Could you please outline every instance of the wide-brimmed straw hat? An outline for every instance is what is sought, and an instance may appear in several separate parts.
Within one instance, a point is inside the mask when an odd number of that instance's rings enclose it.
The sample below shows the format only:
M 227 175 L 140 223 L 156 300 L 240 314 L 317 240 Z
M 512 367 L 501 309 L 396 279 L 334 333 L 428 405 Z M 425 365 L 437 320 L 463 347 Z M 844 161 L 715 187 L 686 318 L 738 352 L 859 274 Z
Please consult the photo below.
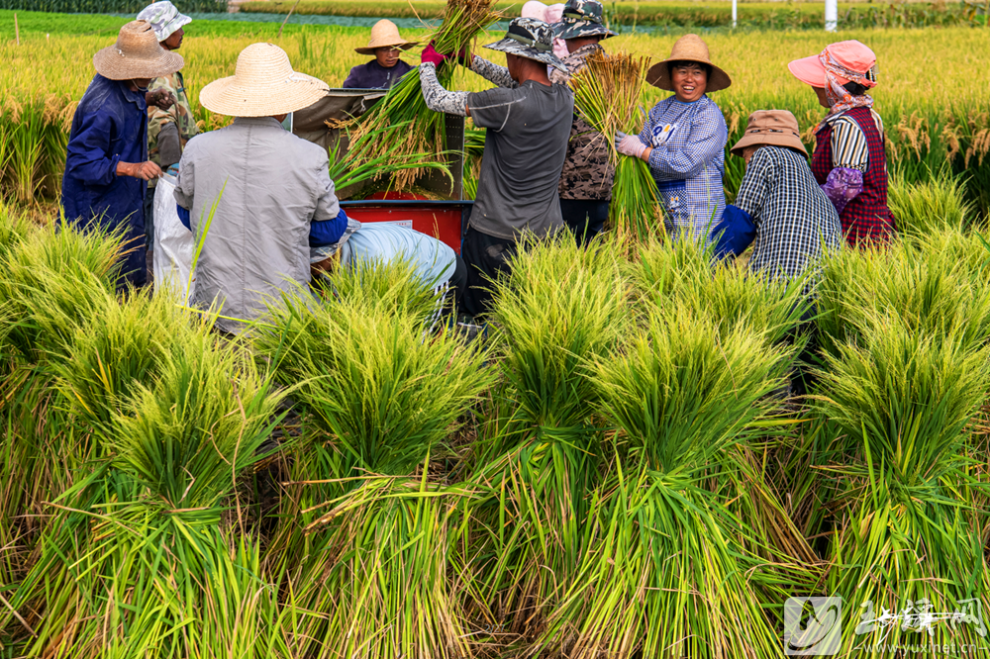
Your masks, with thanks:
M 367 47 L 360 47 L 355 49 L 356 53 L 367 55 L 374 55 L 377 48 L 397 48 L 403 50 L 407 50 L 418 44 L 418 42 L 409 42 L 402 39 L 396 25 L 392 22 L 388 20 L 380 20 L 372 27 L 371 34 L 371 38 Z
M 137 16 L 137 20 L 146 21 L 151 25 L 159 42 L 164 41 L 181 28 L 192 22 L 191 17 L 181 14 L 178 10 L 169 0 L 161 0 L 145 7 Z
M 511 21 L 505 37 L 499 41 L 483 47 L 541 62 L 567 72 L 566 64 L 553 53 L 553 41 L 554 35 L 551 26 L 545 22 L 529 18 L 516 18 Z
M 752 113 L 749 117 L 747 127 L 743 136 L 729 151 L 734 155 L 741 156 L 744 149 L 751 146 L 760 145 L 768 145 L 792 148 L 807 156 L 807 151 L 800 137 L 799 125 L 793 114 L 786 110 L 761 110 Z
M 557 37 L 566 40 L 594 36 L 611 37 L 616 35 L 604 25 L 603 18 L 604 9 L 602 3 L 597 0 L 568 0 L 563 10 L 561 21 L 553 26 Z
M 823 56 L 830 57 L 838 66 L 863 77 L 863 85 L 869 88 L 877 84 L 877 58 L 874 52 L 864 44 L 855 39 L 831 44 L 826 47 L 821 54 L 807 57 L 792 61 L 788 64 L 788 68 L 793 75 L 803 82 L 817 88 L 824 88 L 826 84 L 826 68 L 822 60 Z M 839 84 L 848 84 L 849 79 L 838 77 Z
M 731 79 L 727 73 L 712 63 L 707 45 L 698 35 L 688 34 L 677 40 L 674 45 L 670 57 L 652 66 L 648 71 L 646 79 L 648 83 L 658 88 L 669 91 L 674 91 L 669 70 L 668 64 L 674 62 L 694 62 L 711 67 L 711 73 L 708 77 L 706 88 L 706 93 L 723 90 L 731 86 Z
M 293 71 L 287 54 L 281 48 L 269 43 L 256 43 L 245 48 L 238 57 L 235 75 L 214 81 L 204 87 L 199 96 L 200 103 L 209 110 L 219 114 L 238 117 L 264 117 L 291 113 L 309 106 L 326 96 L 329 88 L 327 84 L 317 78 Z
M 183 68 L 184 60 L 180 55 L 162 48 L 150 24 L 144 21 L 133 21 L 121 27 L 116 43 L 97 52 L 92 59 L 98 73 L 104 77 L 113 80 L 149 79 L 170 75 Z

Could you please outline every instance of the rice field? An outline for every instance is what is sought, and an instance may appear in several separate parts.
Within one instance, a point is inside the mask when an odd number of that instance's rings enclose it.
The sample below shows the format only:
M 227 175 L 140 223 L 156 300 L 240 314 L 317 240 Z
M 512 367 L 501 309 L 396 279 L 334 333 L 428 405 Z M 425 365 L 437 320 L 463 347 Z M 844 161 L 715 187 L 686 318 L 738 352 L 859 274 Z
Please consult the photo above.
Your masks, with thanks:
M 881 80 L 874 97 L 887 127 L 889 166 L 908 182 L 921 182 L 947 175 L 961 175 L 971 181 L 968 190 L 982 212 L 990 207 L 990 104 L 988 100 L 990 47 L 981 29 L 877 30 L 843 32 L 842 37 L 861 39 L 879 53 Z M 113 40 L 105 34 L 89 36 L 26 32 L 19 47 L 13 41 L 11 13 L 0 15 L 0 59 L 10 65 L 0 68 L 0 88 L 5 90 L 0 106 L 0 184 L 14 191 L 20 204 L 56 194 L 72 112 L 92 76 L 91 54 Z M 824 114 L 811 91 L 788 74 L 786 61 L 819 51 L 828 42 L 825 33 L 793 32 L 710 33 L 706 38 L 716 61 L 733 76 L 734 86 L 715 95 L 730 127 L 730 144 L 742 133 L 747 115 L 755 109 L 786 108 L 796 113 L 808 145 L 813 146 L 813 129 Z M 199 89 L 216 78 L 232 74 L 239 50 L 258 39 L 276 40 L 277 27 L 237 24 L 244 36 L 233 36 L 204 24 L 209 36 L 197 37 L 195 22 L 189 29 L 181 52 L 186 59 L 185 77 L 198 121 L 205 130 L 223 126 L 227 119 L 212 115 L 197 104 Z M 367 43 L 368 29 L 303 27 L 285 34 L 278 42 L 289 54 L 295 68 L 338 86 L 351 67 L 367 60 L 352 50 Z M 606 50 L 657 59 L 666 57 L 676 36 L 628 34 L 605 41 Z M 452 81 L 456 88 L 477 91 L 488 85 L 482 78 L 459 68 Z M 726 188 L 731 197 L 742 178 L 742 160 L 727 157 Z M 640 103 L 647 108 L 663 96 L 660 91 L 645 85 Z M 411 30 L 406 38 L 425 39 L 427 32 Z M 486 52 L 495 61 L 502 61 L 501 53 Z
M 887 250 L 839 251 L 822 263 L 815 303 L 802 297 L 803 281 L 774 285 L 749 275 L 744 263 L 711 266 L 711 255 L 693 243 L 609 234 L 601 248 L 583 251 L 570 240 L 530 245 L 496 285 L 493 321 L 484 339 L 467 344 L 455 330 L 427 331 L 437 302 L 405 263 L 334 272 L 314 305 L 302 294 L 279 300 L 249 336 L 229 341 L 211 330 L 213 319 L 144 292 L 114 292 L 121 236 L 60 230 L 36 219 L 37 204 L 57 191 L 68 120 L 90 77 L 90 56 L 108 37 L 26 34 L 21 45 L 0 42 L 2 98 L 0 235 L 0 656 L 57 659 L 617 658 L 768 659 L 816 647 L 847 658 L 903 657 L 965 646 L 968 657 L 990 654 L 985 612 L 989 610 L 990 252 L 985 231 L 988 134 L 985 35 L 975 30 L 852 32 L 882 54 L 878 107 L 886 121 L 894 180 L 890 198 L 902 235 Z M 733 76 L 734 86 L 717 97 L 735 135 L 752 109 L 785 107 L 795 112 L 808 140 L 820 112 L 811 93 L 786 74 L 786 60 L 820 50 L 824 34 L 712 34 L 712 55 Z M 297 68 L 335 84 L 361 59 L 351 49 L 367 40 L 367 30 L 294 30 L 280 40 Z M 232 71 L 236 55 L 254 36 L 196 36 L 194 24 L 183 46 L 191 98 L 204 129 L 226 123 L 195 104 L 202 85 Z M 608 49 L 658 59 L 674 38 L 630 34 L 607 42 Z M 453 86 L 481 89 L 474 74 L 457 71 Z M 938 60 L 918 63 L 919 36 Z M 743 173 L 730 158 L 729 193 Z M 839 597 L 824 604 L 788 598 Z M 644 107 L 660 96 L 645 88 Z

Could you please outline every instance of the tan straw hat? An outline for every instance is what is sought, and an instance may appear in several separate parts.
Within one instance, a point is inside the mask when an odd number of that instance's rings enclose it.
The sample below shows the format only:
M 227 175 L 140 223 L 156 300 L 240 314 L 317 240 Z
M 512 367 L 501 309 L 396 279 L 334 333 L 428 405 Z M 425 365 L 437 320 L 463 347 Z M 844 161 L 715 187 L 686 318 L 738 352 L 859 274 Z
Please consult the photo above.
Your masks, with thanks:
M 731 80 L 727 73 L 711 62 L 708 47 L 700 37 L 694 34 L 688 34 L 676 40 L 669 58 L 652 66 L 647 73 L 647 82 L 654 86 L 667 91 L 674 91 L 668 66 L 669 63 L 685 61 L 701 63 L 711 67 L 711 72 L 707 80 L 706 93 L 727 89 L 731 84 Z
M 184 64 L 183 58 L 176 53 L 168 51 L 162 48 L 151 25 L 144 21 L 131 21 L 121 28 L 115 45 L 104 48 L 94 55 L 93 62 L 98 73 L 104 77 L 113 80 L 151 79 L 172 74 L 181 69 Z
M 408 42 L 402 39 L 396 25 L 392 22 L 388 20 L 380 20 L 372 27 L 371 34 L 371 38 L 368 46 L 356 48 L 356 52 L 360 54 L 371 55 L 375 54 L 375 50 L 379 48 L 392 47 L 406 50 L 415 46 L 419 42 Z
M 807 151 L 801 140 L 798 122 L 792 113 L 786 110 L 761 110 L 752 113 L 749 117 L 748 124 L 743 137 L 730 149 L 731 153 L 737 156 L 741 156 L 744 149 L 751 146 L 760 145 L 768 145 L 786 147 L 796 150 L 807 156 Z
M 200 93 L 199 100 L 202 105 L 211 111 L 219 114 L 238 117 L 265 117 L 291 113 L 309 106 L 327 95 L 328 85 L 317 78 L 293 71 L 286 53 L 279 47 L 269 43 L 256 43 L 245 48 L 239 55 L 234 76 L 216 80 L 205 86 Z

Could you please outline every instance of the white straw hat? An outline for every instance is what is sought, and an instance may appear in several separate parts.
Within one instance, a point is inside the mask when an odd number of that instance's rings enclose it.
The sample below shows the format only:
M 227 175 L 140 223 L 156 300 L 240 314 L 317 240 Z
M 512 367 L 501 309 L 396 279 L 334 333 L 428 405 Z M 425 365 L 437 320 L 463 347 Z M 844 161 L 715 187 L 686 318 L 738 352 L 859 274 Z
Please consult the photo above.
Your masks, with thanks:
M 212 82 L 202 89 L 199 96 L 200 103 L 209 110 L 219 114 L 238 117 L 264 117 L 291 113 L 309 106 L 327 95 L 328 85 L 317 78 L 293 71 L 286 52 L 271 43 L 256 43 L 245 48 L 239 55 L 234 76 L 220 79 Z
M 116 43 L 97 52 L 92 59 L 98 73 L 104 77 L 113 80 L 150 79 L 173 74 L 184 66 L 183 58 L 179 55 L 162 48 L 151 25 L 144 21 L 131 21 L 120 29 Z
M 355 51 L 360 54 L 370 55 L 375 54 L 375 50 L 379 48 L 392 47 L 407 50 L 418 44 L 418 42 L 409 42 L 402 39 L 397 27 L 393 22 L 384 19 L 379 21 L 372 27 L 371 34 L 371 38 L 367 47 L 361 47 L 355 48 Z

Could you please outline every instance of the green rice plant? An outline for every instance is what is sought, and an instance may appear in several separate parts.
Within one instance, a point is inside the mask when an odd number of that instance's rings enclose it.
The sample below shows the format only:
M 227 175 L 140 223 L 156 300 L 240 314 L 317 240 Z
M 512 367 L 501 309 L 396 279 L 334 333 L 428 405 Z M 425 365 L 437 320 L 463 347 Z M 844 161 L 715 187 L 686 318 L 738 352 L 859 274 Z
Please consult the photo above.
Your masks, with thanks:
M 405 158 L 411 154 L 430 153 L 432 161 L 442 161 L 445 148 L 445 115 L 429 110 L 423 98 L 418 73 L 411 72 L 400 79 L 360 120 L 361 132 L 374 134 L 396 123 L 408 125 L 401 139 L 379 141 L 368 151 L 369 160 Z M 438 52 L 455 54 L 468 49 L 476 36 L 498 18 L 494 0 L 447 0 L 442 24 L 430 38 Z M 421 168 L 409 168 L 395 173 L 395 183 L 398 189 L 407 189 L 425 170 Z M 447 89 L 454 78 L 454 65 L 445 63 L 438 67 L 437 79 Z
M 330 170 L 329 174 L 337 190 L 414 169 L 419 173 L 431 170 L 437 170 L 443 173 L 453 186 L 453 178 L 448 167 L 441 162 L 431 162 L 431 158 L 435 156 L 434 152 L 410 153 L 374 153 L 375 145 L 380 142 L 390 142 L 399 139 L 400 134 L 411 128 L 411 122 L 399 122 L 359 133 L 348 143 L 346 153 L 343 153 L 343 141 L 339 141 L 329 150 Z
M 293 460 L 291 497 L 283 503 L 283 521 L 275 539 L 300 616 L 296 652 L 324 656 L 392 657 L 397 656 L 459 656 L 466 652 L 465 628 L 448 584 L 446 552 L 451 500 L 464 496 L 461 489 L 432 482 L 430 458 L 461 425 L 462 418 L 492 381 L 492 370 L 483 367 L 489 353 L 465 346 L 453 332 L 426 333 L 424 312 L 432 308 L 433 298 L 413 276 L 407 263 L 331 277 L 341 288 L 339 296 L 318 304 L 301 296 L 288 296 L 271 307 L 272 327 L 260 327 L 255 341 L 259 353 L 272 363 L 276 379 L 292 388 L 292 394 L 318 430 L 300 443 Z M 356 284 L 362 275 L 372 282 L 365 291 Z M 422 464 L 420 479 L 412 476 Z
M 473 551 L 462 556 L 465 571 L 480 575 L 473 595 L 484 617 L 505 620 L 507 632 L 532 636 L 539 629 L 543 617 L 570 582 L 588 544 L 591 505 L 587 494 L 594 488 L 598 472 L 606 462 L 600 440 L 604 429 L 593 417 L 597 398 L 588 363 L 615 352 L 630 325 L 627 282 L 621 274 L 612 242 L 588 251 L 564 239 L 528 244 L 513 258 L 510 274 L 495 283 L 494 323 L 501 329 L 499 358 L 505 382 L 497 394 L 508 414 L 500 430 L 476 443 L 477 463 L 471 482 L 485 494 L 466 515 L 473 515 L 484 532 L 480 539 L 466 539 Z M 498 601 L 495 615 L 487 608 Z
M 811 272 L 795 280 L 769 279 L 749 271 L 745 265 L 731 261 L 716 262 L 712 246 L 693 241 L 673 241 L 649 240 L 639 246 L 627 271 L 645 308 L 678 309 L 683 305 L 699 312 L 708 312 L 716 319 L 723 334 L 731 332 L 736 326 L 745 325 L 757 332 L 763 332 L 773 344 L 792 337 L 803 340 L 797 333 L 803 316 L 809 313 L 814 299 L 809 295 Z
M 942 333 L 919 331 L 894 314 L 877 314 L 860 340 L 838 345 L 838 355 L 827 355 L 827 367 L 821 371 L 822 392 L 816 407 L 820 415 L 848 436 L 853 448 L 841 460 L 820 467 L 853 485 L 838 504 L 845 511 L 844 522 L 833 540 L 830 559 L 834 564 L 827 581 L 829 592 L 852 604 L 843 613 L 843 629 L 855 629 L 857 633 L 842 635 L 840 651 L 870 657 L 881 656 L 876 644 L 916 644 L 928 647 L 977 643 L 984 632 L 982 618 L 960 617 L 953 625 L 944 617 L 955 612 L 970 616 L 987 607 L 988 570 L 982 542 L 987 513 L 975 501 L 985 501 L 985 484 L 975 478 L 975 465 L 967 453 L 967 429 L 984 403 L 990 380 L 987 347 L 973 344 L 957 327 Z M 933 614 L 928 624 L 906 616 L 915 605 Z
M 912 185 L 895 176 L 891 182 L 888 191 L 889 206 L 896 220 L 898 231 L 902 236 L 923 236 L 949 229 L 957 231 L 962 231 L 974 214 L 974 203 L 967 199 L 966 186 L 959 176 L 953 176 L 944 168 L 936 174 L 932 173 L 926 180 Z
M 456 428 L 459 416 L 472 405 L 490 380 L 490 372 L 482 367 L 487 353 L 466 348 L 453 333 L 443 332 L 431 337 L 424 336 L 422 310 L 394 310 L 383 303 L 373 306 L 346 299 L 320 306 L 300 296 L 286 296 L 280 305 L 271 307 L 273 325 L 260 331 L 255 345 L 272 362 L 276 379 L 293 388 L 296 395 L 330 439 L 338 465 L 330 472 L 336 477 L 352 477 L 364 470 L 398 476 L 411 473 L 435 447 Z
M 41 183 L 38 177 L 44 157 L 44 143 L 45 127 L 43 117 L 43 111 L 38 102 L 32 99 L 22 107 L 20 115 L 14 123 L 9 138 L 11 143 L 9 168 L 14 180 L 14 188 L 17 200 L 22 204 L 30 204 L 34 202 L 36 192 Z
M 574 90 L 575 108 L 590 126 L 603 136 L 609 148 L 611 162 L 616 166 L 609 220 L 613 229 L 629 239 L 643 241 L 654 235 L 663 235 L 663 215 L 656 184 L 647 163 L 637 158 L 619 157 L 612 138 L 619 131 L 637 135 L 643 124 L 637 109 L 650 59 L 618 53 L 612 54 L 594 53 L 585 60 L 585 67 L 571 78 L 571 84 Z
M 887 249 L 842 250 L 823 258 L 823 272 L 820 286 L 818 322 L 823 350 L 835 356 L 841 343 L 855 340 L 869 330 L 871 322 L 888 314 L 900 315 L 908 327 L 932 337 L 955 334 L 972 345 L 978 345 L 990 338 L 990 300 L 983 294 L 987 273 L 980 268 L 974 271 L 975 263 L 971 260 L 960 260 L 958 256 L 972 253 L 976 243 L 967 246 L 964 237 L 932 237 L 936 244 L 955 244 L 954 250 L 941 252 L 926 249 L 921 259 L 915 243 L 899 243 Z
M 167 357 L 156 379 L 135 385 L 135 392 L 112 417 L 110 429 L 102 439 L 113 452 L 93 473 L 79 472 L 73 487 L 64 493 L 42 542 L 40 556 L 19 587 L 11 603 L 14 610 L 30 611 L 37 621 L 26 652 L 54 657 L 155 656 L 202 656 L 207 653 L 191 616 L 215 614 L 221 603 L 210 599 L 209 576 L 221 567 L 229 551 L 220 527 L 226 499 L 235 495 L 238 476 L 263 456 L 257 451 L 270 432 L 279 397 L 236 348 L 216 344 L 217 339 L 202 331 L 193 333 Z M 254 642 L 250 627 L 238 643 Z
M 541 646 L 554 651 L 565 643 L 571 657 L 690 656 L 770 657 L 779 654 L 779 638 L 769 606 L 785 600 L 785 585 L 801 583 L 800 572 L 787 556 L 777 556 L 776 565 L 746 548 L 766 544 L 724 505 L 733 468 L 723 455 L 746 443 L 755 433 L 754 423 L 769 409 L 768 395 L 780 385 L 793 349 L 770 346 L 764 337 L 743 326 L 722 335 L 711 316 L 682 308 L 676 313 L 650 312 L 644 332 L 631 336 L 623 352 L 594 361 L 603 417 L 621 431 L 616 447 L 619 457 L 614 475 L 601 491 L 605 501 L 601 524 L 606 530 L 596 552 L 586 552 L 578 577 L 570 583 L 541 638 Z M 793 575 L 782 574 L 785 566 L 795 567 Z
M 410 260 L 403 257 L 388 261 L 360 262 L 347 267 L 337 267 L 322 276 L 316 285 L 325 298 L 336 301 L 342 304 L 379 309 L 388 314 L 408 314 L 425 322 L 431 317 L 442 302 L 437 296 L 433 282 L 423 282 L 418 276 Z

